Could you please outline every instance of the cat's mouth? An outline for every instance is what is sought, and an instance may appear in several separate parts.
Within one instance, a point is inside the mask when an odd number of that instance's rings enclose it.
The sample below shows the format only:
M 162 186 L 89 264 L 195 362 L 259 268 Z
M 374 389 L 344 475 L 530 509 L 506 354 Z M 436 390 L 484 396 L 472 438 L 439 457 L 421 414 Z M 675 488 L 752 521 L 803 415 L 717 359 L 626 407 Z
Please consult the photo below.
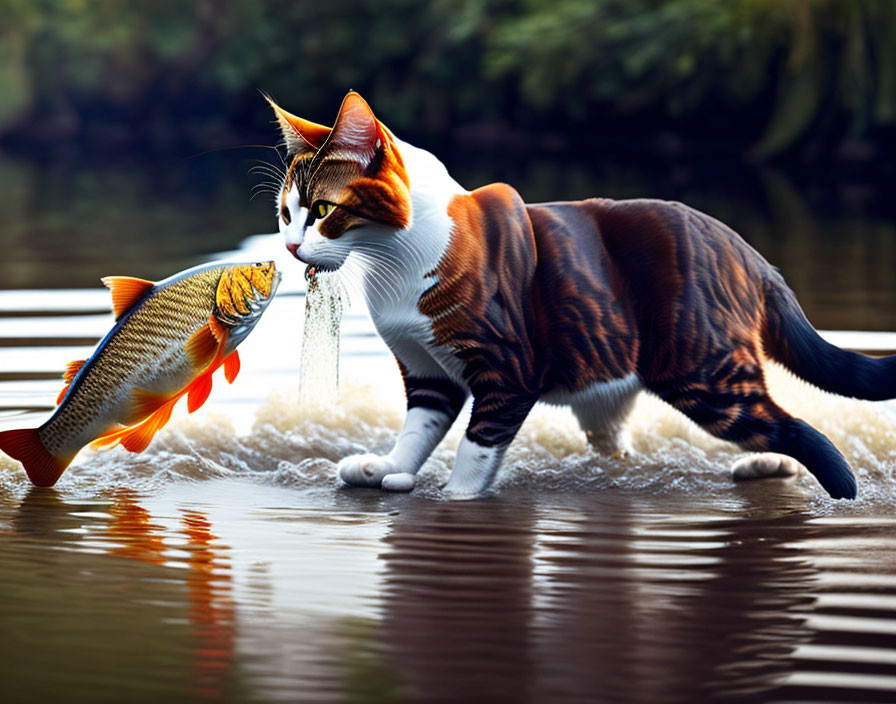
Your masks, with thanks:
M 309 264 L 305 270 L 304 276 L 306 281 L 313 279 L 318 273 L 327 273 L 336 271 L 339 267 L 330 265 L 321 265 Z
M 333 272 L 340 268 L 343 262 L 341 261 L 337 263 L 325 262 L 316 263 L 308 261 L 311 257 L 307 259 L 299 254 L 300 245 L 292 244 L 287 244 L 287 249 L 292 255 L 296 259 L 300 262 L 307 264 L 305 272 L 306 280 L 316 272 Z

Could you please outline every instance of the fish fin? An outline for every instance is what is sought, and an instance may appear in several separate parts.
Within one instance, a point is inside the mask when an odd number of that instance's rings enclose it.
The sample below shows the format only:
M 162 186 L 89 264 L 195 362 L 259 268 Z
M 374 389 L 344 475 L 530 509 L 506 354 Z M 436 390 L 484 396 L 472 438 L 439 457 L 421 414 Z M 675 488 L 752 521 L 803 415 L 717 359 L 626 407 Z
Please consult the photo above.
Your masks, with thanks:
M 223 346 L 226 341 L 228 334 L 227 330 L 223 327 L 216 317 L 213 315 L 209 317 L 208 326 L 218 343 Z
M 108 276 L 101 279 L 102 283 L 110 289 L 112 297 L 114 314 L 117 319 L 133 307 L 155 284 L 148 280 L 125 276 Z
M 95 449 L 99 449 L 110 448 L 119 442 L 122 429 L 116 429 L 102 435 L 90 443 L 90 446 Z
M 75 377 L 86 362 L 86 360 L 78 360 L 67 363 L 63 378 L 65 385 L 57 397 L 56 402 L 57 406 L 61 404 Z
M 145 420 L 137 425 L 130 428 L 122 434 L 120 441 L 122 446 L 130 452 L 135 453 L 144 451 L 156 433 L 164 427 L 170 419 L 176 399 L 172 399 L 172 401 L 162 406 Z
M 174 405 L 180 396 L 178 395 L 168 400 L 156 409 L 147 417 L 137 424 L 112 430 L 100 436 L 91 443 L 92 447 L 99 449 L 111 447 L 120 442 L 125 449 L 131 452 L 141 452 L 146 448 L 154 436 L 170 419 Z
M 74 457 L 60 458 L 53 455 L 48 451 L 40 439 L 38 429 L 19 429 L 0 432 L 0 449 L 11 457 L 21 462 L 30 480 L 37 486 L 46 487 L 53 486 Z
M 78 360 L 67 363 L 63 378 L 66 383 L 71 383 L 80 370 L 86 362 L 86 360 Z
M 205 369 L 214 357 L 220 346 L 220 344 L 210 326 L 211 325 L 204 325 L 195 333 L 190 337 L 186 344 L 186 351 L 195 368 L 200 369 Z
M 71 385 L 72 384 L 68 383 L 62 389 L 57 397 L 56 402 L 56 406 L 60 405 Z
M 132 414 L 133 422 L 137 422 L 141 421 L 156 411 L 162 406 L 171 400 L 171 396 L 156 393 L 139 388 L 134 388 L 132 395 Z
M 225 377 L 228 383 L 232 384 L 239 372 L 241 367 L 240 359 L 237 351 L 234 351 L 225 359 L 223 364 Z
M 192 413 L 203 405 L 209 397 L 212 387 L 212 373 L 204 373 L 195 379 L 188 387 L 188 400 L 187 404 L 188 412 Z

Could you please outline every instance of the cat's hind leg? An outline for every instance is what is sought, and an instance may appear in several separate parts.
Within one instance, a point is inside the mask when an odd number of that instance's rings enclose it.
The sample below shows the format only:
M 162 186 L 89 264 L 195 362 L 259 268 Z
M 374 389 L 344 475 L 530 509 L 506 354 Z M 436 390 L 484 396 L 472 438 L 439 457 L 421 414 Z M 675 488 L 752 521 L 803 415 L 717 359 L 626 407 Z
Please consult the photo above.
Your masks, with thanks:
M 647 387 L 713 435 L 735 443 L 746 450 L 779 453 L 794 459 L 806 467 L 833 498 L 855 498 L 857 491 L 856 480 L 845 458 L 826 437 L 803 421 L 792 416 L 775 404 L 768 394 L 758 356 L 754 349 L 744 346 L 730 350 L 722 350 L 694 367 L 687 374 L 677 375 L 661 380 L 647 381 Z
M 629 436 L 624 425 L 634 406 L 637 397 L 643 387 L 640 380 L 634 373 L 621 379 L 596 383 L 584 391 L 577 394 L 570 404 L 572 411 L 592 448 L 601 454 L 612 457 L 624 457 L 632 452 Z

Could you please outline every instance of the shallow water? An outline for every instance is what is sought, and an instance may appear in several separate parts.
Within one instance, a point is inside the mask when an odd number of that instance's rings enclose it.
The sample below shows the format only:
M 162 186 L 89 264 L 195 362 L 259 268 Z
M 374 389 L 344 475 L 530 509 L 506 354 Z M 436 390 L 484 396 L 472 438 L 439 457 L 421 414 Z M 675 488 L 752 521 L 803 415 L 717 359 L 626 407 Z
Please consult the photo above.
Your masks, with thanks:
M 276 237 L 255 237 L 230 254 L 247 260 L 276 256 L 285 270 L 281 293 L 241 350 L 243 370 L 233 387 L 218 379 L 207 407 L 190 417 L 182 411 L 144 454 L 84 451 L 53 490 L 32 489 L 16 463 L 0 456 L 0 702 L 64 698 L 69 701 L 571 701 L 895 701 L 896 692 L 896 412 L 892 405 L 843 400 L 814 391 L 777 369 L 769 370 L 775 399 L 828 434 L 856 468 L 861 495 L 857 502 L 831 502 L 810 476 L 735 485 L 726 469 L 738 455 L 650 397 L 641 397 L 630 422 L 635 454 L 623 462 L 593 455 L 568 412 L 539 406 L 514 443 L 492 496 L 469 502 L 445 502 L 440 495 L 464 421 L 459 422 L 422 471 L 416 492 L 401 496 L 341 487 L 334 463 L 350 452 L 388 450 L 402 420 L 402 392 L 397 370 L 354 295 L 343 320 L 340 403 L 311 410 L 298 404 L 303 296 L 302 267 L 284 257 Z M 134 268 L 155 250 L 138 242 L 134 255 L 101 267 L 81 252 L 87 272 L 60 269 L 52 291 L 16 267 L 15 289 L 0 292 L 0 429 L 37 425 L 51 410 L 65 361 L 84 357 L 110 324 L 107 291 L 83 283 L 87 273 L 154 274 Z M 863 299 L 873 307 L 896 297 L 884 273 L 849 280 L 847 289 L 819 291 L 811 315 L 820 327 L 835 327 Z M 174 269 L 240 240 L 223 232 L 212 242 L 185 244 L 168 235 L 184 251 L 151 259 L 152 267 Z M 838 272 L 838 259 L 794 243 L 783 229 L 773 249 L 806 258 L 808 271 Z M 896 350 L 893 334 L 827 333 L 837 344 L 869 350 Z M 149 205 L 175 196 L 140 181 L 130 185 Z M 892 227 L 868 219 L 859 222 L 885 240 Z M 202 191 L 229 202 L 233 192 L 227 184 Z M 847 240 L 849 251 L 871 245 L 860 237 Z M 203 194 L 179 194 L 184 204 Z M 19 224 L 27 234 L 28 208 Z

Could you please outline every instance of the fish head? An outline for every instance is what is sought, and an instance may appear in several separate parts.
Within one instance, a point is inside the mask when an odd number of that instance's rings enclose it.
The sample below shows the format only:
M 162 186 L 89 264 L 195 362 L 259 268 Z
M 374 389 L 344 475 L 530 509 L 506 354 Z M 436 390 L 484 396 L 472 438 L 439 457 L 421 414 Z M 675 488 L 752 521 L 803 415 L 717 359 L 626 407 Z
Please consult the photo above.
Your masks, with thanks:
M 271 301 L 282 278 L 273 261 L 244 264 L 227 265 L 222 272 L 217 285 L 215 301 L 215 316 L 229 334 L 227 346 L 231 349 L 235 348 L 252 330 Z

